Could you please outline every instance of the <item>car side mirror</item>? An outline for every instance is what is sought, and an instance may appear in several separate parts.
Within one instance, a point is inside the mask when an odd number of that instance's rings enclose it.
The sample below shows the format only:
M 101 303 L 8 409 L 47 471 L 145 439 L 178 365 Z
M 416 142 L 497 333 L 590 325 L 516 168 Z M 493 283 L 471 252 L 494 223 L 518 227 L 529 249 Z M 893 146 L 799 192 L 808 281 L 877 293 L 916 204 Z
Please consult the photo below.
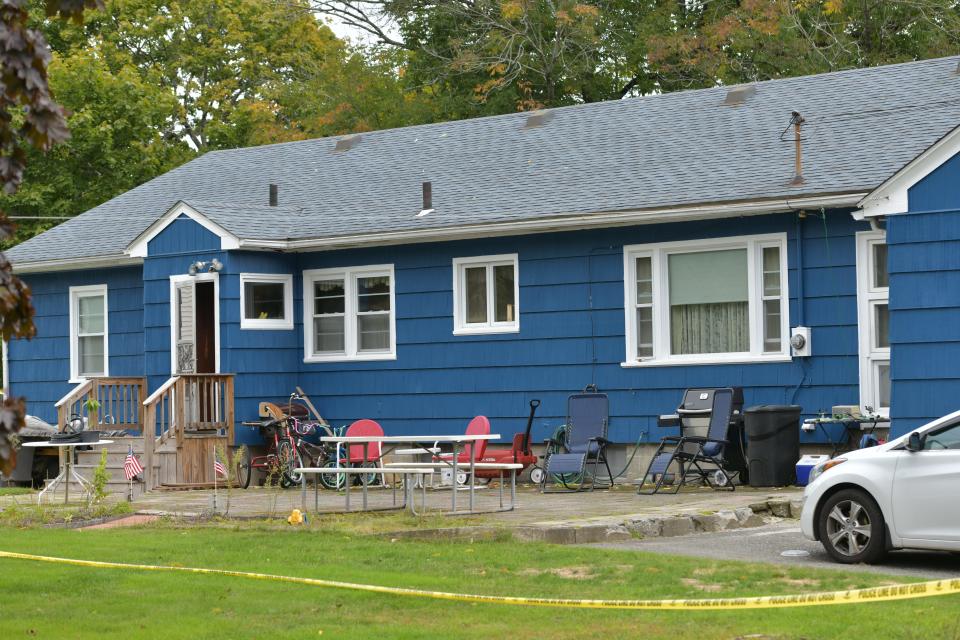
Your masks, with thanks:
M 913 431 L 908 437 L 907 445 L 906 447 L 908 451 L 914 452 L 921 451 L 924 447 L 925 436 Z

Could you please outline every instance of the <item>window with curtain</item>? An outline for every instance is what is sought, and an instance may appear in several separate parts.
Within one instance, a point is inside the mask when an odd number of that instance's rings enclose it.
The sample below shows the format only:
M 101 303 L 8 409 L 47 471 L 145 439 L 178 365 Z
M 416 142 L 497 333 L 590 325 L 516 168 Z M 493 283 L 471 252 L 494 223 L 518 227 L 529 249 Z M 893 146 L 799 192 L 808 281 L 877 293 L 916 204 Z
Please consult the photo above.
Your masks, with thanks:
M 108 330 L 107 285 L 95 285 L 70 288 L 71 362 L 71 379 L 75 380 L 108 375 Z
M 305 361 L 364 359 L 393 359 L 395 355 L 395 319 L 392 265 L 375 267 L 304 271 Z
M 671 354 L 690 354 L 744 352 L 749 351 L 749 316 L 747 257 L 746 249 L 671 254 L 668 257 Z
M 454 284 L 454 334 L 513 332 L 519 330 L 519 311 L 518 304 L 519 290 L 517 277 L 518 259 L 516 254 L 461 258 L 453 260 Z
M 625 247 L 628 361 L 624 364 L 745 361 L 783 358 L 788 354 L 785 307 L 787 298 L 784 256 L 785 234 L 633 246 Z

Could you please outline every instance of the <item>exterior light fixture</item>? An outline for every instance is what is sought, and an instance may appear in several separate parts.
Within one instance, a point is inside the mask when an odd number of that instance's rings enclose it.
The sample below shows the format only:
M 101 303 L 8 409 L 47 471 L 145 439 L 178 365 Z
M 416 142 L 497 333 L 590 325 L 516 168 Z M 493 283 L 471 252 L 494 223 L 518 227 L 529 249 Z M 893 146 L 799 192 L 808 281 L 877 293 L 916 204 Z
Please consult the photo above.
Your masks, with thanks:
M 223 263 L 215 258 L 210 261 L 196 261 L 190 264 L 188 268 L 188 274 L 191 276 L 195 276 L 205 270 L 211 273 L 215 273 L 220 272 L 223 268 Z

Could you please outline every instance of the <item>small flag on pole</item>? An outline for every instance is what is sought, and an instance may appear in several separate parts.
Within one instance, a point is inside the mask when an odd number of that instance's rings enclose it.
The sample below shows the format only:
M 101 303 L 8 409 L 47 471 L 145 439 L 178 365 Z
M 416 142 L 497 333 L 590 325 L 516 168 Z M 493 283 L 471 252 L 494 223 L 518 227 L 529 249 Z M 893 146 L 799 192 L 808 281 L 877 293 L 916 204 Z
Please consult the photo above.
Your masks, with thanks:
M 125 478 L 130 481 L 144 471 L 143 466 L 134 454 L 131 445 L 128 450 L 128 452 L 123 465 Z
M 227 477 L 227 471 L 225 466 L 220 460 L 217 451 L 214 454 L 214 468 L 215 474 L 225 478 Z

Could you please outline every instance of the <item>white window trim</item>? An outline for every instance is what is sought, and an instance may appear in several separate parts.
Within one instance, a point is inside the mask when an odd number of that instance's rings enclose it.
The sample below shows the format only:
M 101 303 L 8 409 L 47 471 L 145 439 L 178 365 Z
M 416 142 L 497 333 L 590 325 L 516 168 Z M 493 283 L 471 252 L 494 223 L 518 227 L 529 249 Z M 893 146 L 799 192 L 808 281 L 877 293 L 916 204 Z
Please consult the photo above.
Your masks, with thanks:
M 79 374 L 79 297 L 102 295 L 104 300 L 104 365 L 103 376 L 109 376 L 109 319 L 108 288 L 106 284 L 69 287 L 70 363 L 70 378 L 68 382 L 72 384 L 80 384 L 88 379 Z
M 356 361 L 379 361 L 396 360 L 396 305 L 395 298 L 396 282 L 393 264 L 308 270 L 303 271 L 303 299 L 304 363 Z M 356 278 L 387 275 L 390 280 L 390 351 L 358 353 L 357 349 L 356 312 Z M 344 280 L 344 339 L 345 353 L 327 355 L 314 353 L 313 308 L 313 285 L 315 280 L 339 278 Z
M 453 259 L 453 299 L 454 335 L 468 335 L 514 333 L 520 332 L 520 307 L 519 272 L 518 253 L 458 258 Z M 487 266 L 487 304 L 488 320 L 484 323 L 467 323 L 465 316 L 466 311 L 465 298 L 466 293 L 465 274 L 466 267 Z M 514 320 L 509 322 L 497 322 L 492 319 L 495 313 L 494 300 L 494 282 L 492 276 L 493 266 L 512 265 L 514 270 Z
M 293 274 L 278 274 L 240 273 L 240 309 L 241 329 L 262 330 L 288 330 L 293 329 Z M 280 319 L 269 319 L 247 318 L 245 314 L 245 287 L 246 283 L 280 283 L 284 285 L 283 291 L 284 301 L 284 317 Z
M 220 304 L 219 273 L 200 273 L 196 275 L 173 275 L 169 277 L 170 285 L 169 307 L 170 311 L 170 339 L 171 375 L 177 375 L 177 336 L 179 332 L 179 324 L 176 306 L 176 289 L 178 284 L 191 281 L 212 281 L 214 285 L 214 323 L 215 373 L 221 373 L 220 348 L 221 344 L 220 325 Z M 197 300 L 194 296 L 194 322 L 196 320 L 195 306 Z
M 873 245 L 886 241 L 886 233 L 882 231 L 864 231 L 856 233 L 856 259 L 859 367 L 860 402 L 861 410 L 865 411 L 866 406 L 871 406 L 879 415 L 889 416 L 889 408 L 879 408 L 879 390 L 877 386 L 876 365 L 884 360 L 890 364 L 890 348 L 879 348 L 872 346 L 876 335 L 874 306 L 878 304 L 889 304 L 889 287 L 874 287 L 872 278 L 873 270 Z
M 624 246 L 624 301 L 626 348 L 626 357 L 621 367 L 638 367 L 785 362 L 792 360 L 789 349 L 789 295 L 788 286 L 787 235 L 783 233 L 768 234 Z M 669 287 L 667 269 L 667 259 L 669 254 L 746 248 L 748 252 L 748 283 L 750 351 L 740 353 L 671 355 L 670 350 Z M 780 251 L 781 273 L 781 351 L 773 353 L 763 351 L 762 248 L 778 245 Z M 653 358 L 637 359 L 636 296 L 636 257 L 651 256 L 653 287 Z

